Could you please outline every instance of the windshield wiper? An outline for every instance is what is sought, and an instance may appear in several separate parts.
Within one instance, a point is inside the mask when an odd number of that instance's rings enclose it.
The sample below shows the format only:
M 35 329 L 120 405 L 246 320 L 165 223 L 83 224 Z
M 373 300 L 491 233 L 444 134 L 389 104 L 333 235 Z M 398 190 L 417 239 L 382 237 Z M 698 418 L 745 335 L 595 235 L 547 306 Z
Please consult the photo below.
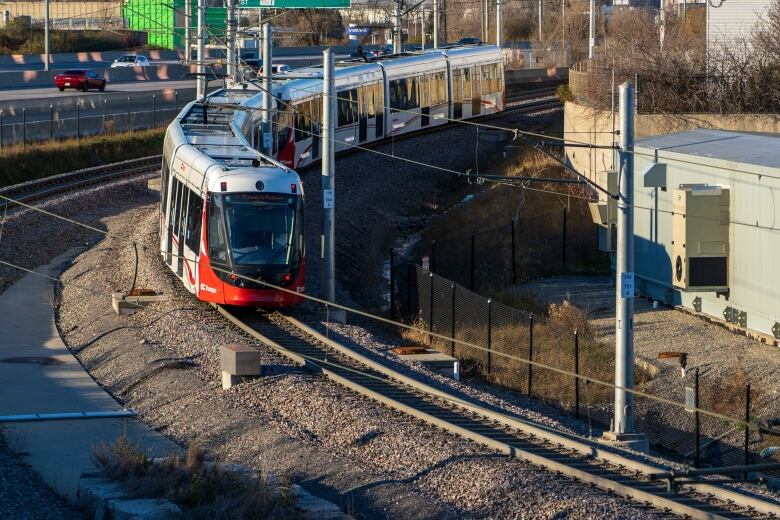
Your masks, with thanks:
M 264 274 L 269 265 L 273 263 L 279 256 L 283 252 L 287 250 L 291 247 L 291 241 L 292 233 L 288 236 L 288 240 L 283 247 L 276 251 L 268 261 L 261 265 L 261 269 L 257 276 L 259 277 Z

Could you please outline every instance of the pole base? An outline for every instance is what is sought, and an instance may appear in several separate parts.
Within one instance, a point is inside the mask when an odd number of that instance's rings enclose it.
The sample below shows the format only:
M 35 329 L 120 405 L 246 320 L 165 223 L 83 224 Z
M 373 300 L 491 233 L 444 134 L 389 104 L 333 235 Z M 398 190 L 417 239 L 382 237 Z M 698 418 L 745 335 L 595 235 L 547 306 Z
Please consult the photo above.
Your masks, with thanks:
M 339 309 L 330 309 L 328 313 L 328 319 L 333 322 L 341 324 L 346 324 L 347 320 L 347 314 L 345 310 Z
M 642 453 L 649 453 L 649 439 L 644 433 L 618 433 L 607 430 L 599 440 L 601 443 L 620 448 L 634 451 Z

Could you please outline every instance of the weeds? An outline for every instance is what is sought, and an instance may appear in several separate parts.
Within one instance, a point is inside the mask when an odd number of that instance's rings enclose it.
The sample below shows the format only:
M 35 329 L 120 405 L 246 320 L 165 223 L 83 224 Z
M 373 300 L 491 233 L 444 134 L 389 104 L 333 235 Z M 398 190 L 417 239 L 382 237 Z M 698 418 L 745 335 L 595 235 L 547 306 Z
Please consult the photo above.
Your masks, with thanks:
M 285 482 L 277 482 L 272 487 L 268 478 L 261 476 L 251 476 L 225 469 L 221 464 L 207 462 L 204 451 L 196 444 L 191 445 L 184 456 L 170 455 L 160 461 L 154 461 L 139 447 L 122 434 L 113 444 L 102 443 L 94 448 L 92 456 L 94 461 L 107 477 L 121 481 L 133 495 L 156 498 L 165 498 L 174 502 L 184 510 L 187 517 L 197 520 L 275 518 L 302 518 L 289 487 Z
M 162 147 L 165 129 L 152 129 L 134 132 L 109 134 L 100 136 L 84 137 L 79 140 L 73 139 L 32 144 L 3 146 L 0 161 L 0 187 L 103 164 L 159 154 Z

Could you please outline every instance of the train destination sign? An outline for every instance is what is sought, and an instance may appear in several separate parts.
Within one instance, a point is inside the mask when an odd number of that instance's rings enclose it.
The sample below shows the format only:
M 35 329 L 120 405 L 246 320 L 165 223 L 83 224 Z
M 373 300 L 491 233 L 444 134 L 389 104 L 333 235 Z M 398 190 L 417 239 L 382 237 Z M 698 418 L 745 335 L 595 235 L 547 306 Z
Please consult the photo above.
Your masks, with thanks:
M 277 8 L 350 8 L 350 0 L 240 0 L 239 8 L 244 9 Z

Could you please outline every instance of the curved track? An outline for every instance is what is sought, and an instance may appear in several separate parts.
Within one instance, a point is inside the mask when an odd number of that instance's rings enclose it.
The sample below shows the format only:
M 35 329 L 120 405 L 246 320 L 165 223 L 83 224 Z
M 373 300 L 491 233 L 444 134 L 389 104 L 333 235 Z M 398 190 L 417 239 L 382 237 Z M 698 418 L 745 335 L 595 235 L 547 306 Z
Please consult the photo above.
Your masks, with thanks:
M 484 408 L 441 391 L 391 369 L 327 338 L 292 317 L 283 316 L 285 329 L 262 317 L 244 318 L 222 307 L 217 307 L 221 314 L 252 337 L 276 350 L 295 362 L 315 371 L 356 392 L 436 426 L 516 458 L 523 459 L 548 471 L 597 488 L 607 493 L 615 493 L 635 501 L 641 507 L 658 513 L 697 519 L 741 519 L 774 518 L 780 516 L 780 506 L 724 487 L 708 484 L 683 484 L 679 493 L 669 492 L 663 483 L 649 480 L 647 474 L 660 472 L 661 468 L 638 462 L 618 452 L 509 415 Z
M 125 177 L 158 171 L 162 159 L 162 155 L 156 155 L 88 168 L 14 185 L 0 189 L 0 202 L 0 209 L 4 209 L 6 205 L 13 207 L 14 203 L 7 200 L 8 199 L 27 203 L 65 192 L 75 190 Z

